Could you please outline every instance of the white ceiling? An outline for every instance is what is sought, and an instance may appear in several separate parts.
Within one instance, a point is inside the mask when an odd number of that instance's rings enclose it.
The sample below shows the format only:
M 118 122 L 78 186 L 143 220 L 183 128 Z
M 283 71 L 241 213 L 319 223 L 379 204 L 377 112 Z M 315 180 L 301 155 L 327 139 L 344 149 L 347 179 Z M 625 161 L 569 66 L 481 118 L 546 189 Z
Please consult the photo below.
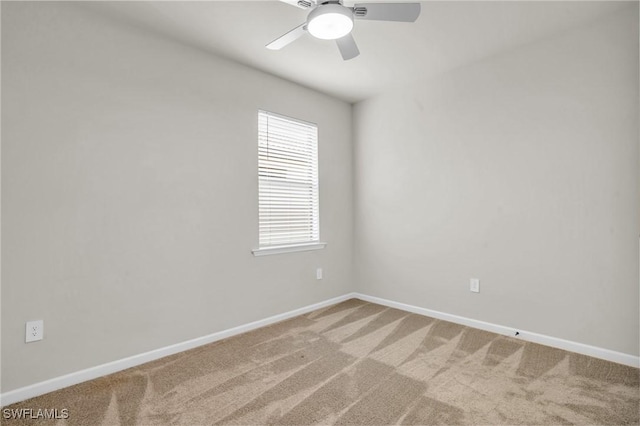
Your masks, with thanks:
M 353 33 L 361 52 L 360 56 L 350 61 L 343 61 L 334 42 L 318 40 L 307 34 L 297 41 L 279 51 L 268 50 L 264 46 L 275 38 L 305 21 L 307 11 L 278 1 L 182 1 L 106 2 L 83 2 L 81 7 L 87 7 L 133 25 L 157 32 L 179 41 L 332 95 L 350 102 L 358 101 L 394 87 L 397 83 L 427 78 L 515 47 L 588 22 L 622 8 L 631 6 L 630 2 L 560 1 L 530 2 L 514 1 L 492 2 L 476 1 L 466 2 L 454 1 L 422 2 L 422 14 L 415 23 L 357 21 Z

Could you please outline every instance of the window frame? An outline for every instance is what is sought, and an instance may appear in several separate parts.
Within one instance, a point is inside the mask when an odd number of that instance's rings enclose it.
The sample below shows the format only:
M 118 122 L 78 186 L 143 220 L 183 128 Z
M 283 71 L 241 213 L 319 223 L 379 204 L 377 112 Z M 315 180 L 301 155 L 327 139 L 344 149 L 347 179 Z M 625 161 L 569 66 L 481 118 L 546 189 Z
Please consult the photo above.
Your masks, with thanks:
M 328 244 L 320 240 L 320 190 L 319 167 L 319 131 L 318 124 L 262 109 L 259 109 L 257 122 L 258 150 L 258 247 L 251 250 L 253 255 L 257 256 L 323 249 Z M 293 242 L 288 242 L 280 244 L 265 244 L 261 245 L 261 234 L 260 223 L 261 215 L 260 211 L 262 194 L 260 189 L 262 180 L 261 169 L 263 166 L 260 155 L 263 149 L 263 140 L 261 136 L 261 119 L 270 117 L 299 124 L 305 126 L 312 126 L 315 130 L 314 153 L 315 159 L 314 171 L 316 176 L 315 188 L 315 197 L 317 197 L 317 209 L 310 208 L 317 211 L 312 221 L 317 227 L 317 240 L 313 240 Z M 313 198 L 311 198 L 309 203 L 313 204 Z

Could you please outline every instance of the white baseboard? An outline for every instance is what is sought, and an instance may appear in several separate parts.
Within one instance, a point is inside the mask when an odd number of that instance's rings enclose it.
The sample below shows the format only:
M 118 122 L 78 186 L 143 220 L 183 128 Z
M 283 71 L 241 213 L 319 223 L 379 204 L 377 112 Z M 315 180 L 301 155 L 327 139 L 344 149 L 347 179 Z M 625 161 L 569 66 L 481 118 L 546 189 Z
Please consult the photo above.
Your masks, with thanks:
M 158 359 L 262 327 L 294 317 L 353 298 L 394 308 L 487 331 L 586 355 L 634 367 L 640 367 L 640 357 L 552 337 L 445 313 L 359 293 L 350 293 L 328 300 L 208 335 L 111 362 L 72 373 L 0 394 L 0 406 L 5 406 L 67 387 L 143 364 Z M 520 332 L 518 336 L 514 336 L 516 331 Z
M 208 335 L 118 360 L 47 380 L 0 394 L 0 406 L 5 406 L 67 387 L 143 364 L 161 358 L 217 341 L 278 322 L 344 301 L 355 297 L 355 293 L 349 293 L 344 295 L 260 320 Z
M 422 315 L 455 323 L 516 338 L 523 340 L 569 351 L 598 358 L 633 367 L 640 368 L 640 357 L 580 343 L 509 327 L 481 321 L 428 309 L 363 294 L 355 293 L 354 297 L 361 300 L 386 306 Z M 520 334 L 515 335 L 516 331 Z

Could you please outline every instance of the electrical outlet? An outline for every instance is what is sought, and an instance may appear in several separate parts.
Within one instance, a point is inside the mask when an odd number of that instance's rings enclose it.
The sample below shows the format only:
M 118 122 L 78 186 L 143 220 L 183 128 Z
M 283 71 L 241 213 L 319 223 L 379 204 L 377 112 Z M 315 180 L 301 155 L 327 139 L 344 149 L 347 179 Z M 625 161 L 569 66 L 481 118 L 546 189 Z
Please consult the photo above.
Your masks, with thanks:
M 472 278 L 471 280 L 470 278 L 470 291 L 472 292 L 479 293 L 480 291 L 480 280 L 476 278 Z
M 323 272 L 322 268 L 317 268 L 316 273 L 316 279 L 318 280 L 322 280 L 323 278 Z
M 35 321 L 30 321 L 26 323 L 26 329 L 25 342 L 27 343 L 42 340 L 43 338 L 43 320 L 37 320 Z

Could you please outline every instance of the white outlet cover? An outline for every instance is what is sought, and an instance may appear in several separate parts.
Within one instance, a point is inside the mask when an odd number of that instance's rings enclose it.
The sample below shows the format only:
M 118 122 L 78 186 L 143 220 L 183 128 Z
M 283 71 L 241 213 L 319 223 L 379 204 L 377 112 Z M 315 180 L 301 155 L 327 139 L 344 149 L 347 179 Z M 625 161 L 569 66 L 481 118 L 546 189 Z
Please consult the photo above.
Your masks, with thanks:
M 473 292 L 479 293 L 480 291 L 480 280 L 476 278 L 472 278 L 471 280 L 470 278 L 470 291 Z
M 27 343 L 42 340 L 43 338 L 43 320 L 37 320 L 35 321 L 29 321 L 26 323 L 26 327 L 25 342 Z
M 318 280 L 322 280 L 323 278 L 323 272 L 322 268 L 317 268 L 316 273 L 316 279 Z

